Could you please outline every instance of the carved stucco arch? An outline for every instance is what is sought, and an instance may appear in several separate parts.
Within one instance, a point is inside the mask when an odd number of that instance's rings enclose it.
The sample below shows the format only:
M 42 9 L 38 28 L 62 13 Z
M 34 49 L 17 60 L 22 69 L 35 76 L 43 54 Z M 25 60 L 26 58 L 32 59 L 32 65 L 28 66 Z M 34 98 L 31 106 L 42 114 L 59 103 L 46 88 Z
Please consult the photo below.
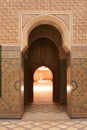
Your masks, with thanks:
M 54 27 L 58 29 L 58 30 L 61 34 L 63 42 L 63 45 L 62 45 L 64 49 L 66 52 L 71 50 L 71 47 L 69 39 L 69 30 L 67 26 L 64 22 L 65 21 L 63 21 L 59 18 L 53 15 L 48 15 L 50 14 L 46 15 L 48 14 L 45 14 L 41 15 L 35 16 L 29 20 L 28 21 L 23 28 L 22 33 L 22 40 L 21 45 L 22 43 L 21 48 L 22 51 L 28 44 L 28 37 L 30 33 L 36 26 L 44 24 L 48 24 L 53 26 Z
M 71 39 L 72 33 L 72 28 L 71 24 L 72 26 L 71 22 L 72 18 L 71 21 L 69 16 L 69 25 L 68 27 L 66 23 L 63 22 L 65 21 L 61 19 L 58 17 L 54 15 L 56 14 L 37 14 L 36 12 L 36 16 L 34 12 L 34 16 L 24 24 L 23 28 L 20 29 L 22 29 L 21 36 L 21 49 L 24 54 L 24 50 L 27 54 L 26 50 L 29 50 L 27 49 L 28 47 L 28 39 L 29 35 L 33 29 L 39 25 L 46 24 L 51 25 L 57 29 L 60 33 L 62 37 L 62 46 L 66 52 L 69 52 L 71 51 L 71 47 L 72 37 Z M 71 89 L 72 85 L 71 87 L 71 71 L 70 67 L 71 69 L 70 64 L 70 53 L 69 54 L 69 55 L 67 59 L 68 63 L 67 68 L 67 91 L 69 88 L 69 92 L 67 92 L 67 109 L 69 116 L 71 113 Z M 22 28 L 22 25 L 21 26 Z

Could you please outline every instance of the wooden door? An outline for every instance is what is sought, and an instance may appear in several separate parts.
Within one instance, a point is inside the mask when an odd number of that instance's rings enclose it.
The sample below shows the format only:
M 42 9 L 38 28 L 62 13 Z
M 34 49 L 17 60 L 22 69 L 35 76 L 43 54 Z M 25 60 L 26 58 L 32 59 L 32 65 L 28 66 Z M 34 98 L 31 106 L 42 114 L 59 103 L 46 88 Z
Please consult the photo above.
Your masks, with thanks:
M 27 100 L 26 100 L 27 102 L 30 101 L 32 102 L 33 100 L 33 76 L 34 72 L 37 68 L 41 66 L 45 66 L 49 68 L 50 68 L 51 72 L 52 70 L 53 76 L 53 101 L 56 102 L 59 100 L 59 93 L 58 95 L 59 91 L 59 67 L 58 56 L 58 52 L 56 47 L 54 43 L 50 40 L 46 38 L 42 38 L 35 40 L 31 45 L 28 50 L 28 58 L 27 63 L 25 60 L 25 82 L 27 82 L 25 87 L 28 87 L 28 89 L 25 88 L 26 92 L 25 90 L 25 95 L 27 95 L 27 97 L 25 96 Z

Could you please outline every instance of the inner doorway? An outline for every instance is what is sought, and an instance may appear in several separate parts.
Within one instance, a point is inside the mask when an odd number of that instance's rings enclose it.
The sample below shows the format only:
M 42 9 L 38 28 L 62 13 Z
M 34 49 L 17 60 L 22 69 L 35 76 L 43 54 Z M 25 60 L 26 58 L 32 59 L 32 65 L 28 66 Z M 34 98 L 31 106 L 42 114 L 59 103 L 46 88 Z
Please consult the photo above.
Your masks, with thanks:
M 53 96 L 52 98 L 53 94 L 53 75 L 51 71 L 48 67 L 42 66 L 38 68 L 37 68 L 34 73 L 33 78 L 33 84 L 34 98 L 34 103 L 44 104 L 48 104 L 53 102 L 52 101 Z
M 67 95 L 65 99 L 67 100 L 67 108 L 69 111 L 70 107 L 70 100 L 67 99 L 70 99 L 70 92 L 67 91 L 67 86 L 71 86 L 70 69 L 70 53 L 68 49 L 69 41 L 69 34 L 68 29 L 66 25 L 63 24 L 65 23 L 61 21 L 63 20 L 56 19 L 54 20 L 49 14 L 48 16 L 42 15 L 44 16 L 37 17 L 36 20 L 34 19 L 28 22 L 27 26 L 26 27 L 28 28 L 24 28 L 23 34 L 23 44 L 26 43 L 26 46 L 23 45 L 23 49 L 24 61 L 24 99 L 25 103 L 32 102 L 33 102 L 33 80 L 33 75 L 36 69 L 40 66 L 45 65 L 43 66 L 48 66 L 52 71 L 54 79 L 53 80 L 53 101 L 55 102 L 59 102 L 61 93 L 62 93 L 63 96 L 63 92 L 61 89 L 65 90 L 65 93 L 67 93 Z M 67 61 L 67 74 L 65 77 L 64 75 L 63 71 L 65 72 L 65 70 L 64 70 L 62 71 L 63 66 L 62 61 L 65 60 Z M 68 82 L 62 82 L 62 78 L 64 81 L 66 77 L 67 78 L 66 81 Z M 38 45 L 36 45 L 36 42 L 38 42 Z M 52 43 L 53 44 L 48 44 L 48 43 Z M 62 88 L 66 87 L 66 89 L 65 89 Z M 64 85 L 61 84 L 64 83 Z M 52 17 L 55 18 L 57 17 Z M 44 52 L 45 49 L 45 54 Z M 24 40 L 25 38 L 25 42 Z M 35 45 L 35 49 L 34 47 Z M 51 48 L 52 46 L 52 50 Z M 60 96 L 59 94 L 60 92 Z M 44 44 L 45 43 L 47 44 Z
M 26 111 L 33 111 L 34 107 L 35 108 L 35 112 L 39 111 L 39 110 L 43 112 L 44 111 L 43 108 L 48 108 L 55 113 L 55 109 L 57 109 L 57 112 L 62 110 L 59 108 L 63 107 L 64 112 L 66 110 L 65 106 L 66 104 L 66 100 L 67 94 L 66 96 L 67 90 L 66 91 L 67 85 L 67 55 L 64 50 L 62 46 L 62 37 L 59 31 L 49 25 L 40 25 L 33 29 L 30 34 L 28 40 L 28 45 L 25 50 L 24 57 L 24 101 L 26 105 L 30 103 L 29 107 L 27 107 Z M 53 91 L 49 91 L 52 92 L 48 95 L 51 95 L 49 99 L 48 96 L 45 96 L 45 98 L 41 97 L 42 96 L 41 91 L 42 78 L 42 74 L 39 75 L 39 79 L 35 79 L 35 72 L 36 72 L 38 68 L 40 72 L 45 66 L 49 68 L 51 71 L 53 75 L 52 82 L 53 83 L 51 89 Z M 40 90 L 36 95 L 38 95 L 38 97 L 36 97 L 35 98 L 35 93 L 34 88 L 36 89 L 36 91 Z M 38 107 L 40 106 L 40 108 L 38 111 Z M 34 83 L 36 82 L 34 81 L 39 81 L 39 82 Z M 37 88 L 38 83 L 39 83 L 39 86 Z M 64 104 L 62 107 L 61 104 Z M 36 85 L 35 88 L 34 85 L 35 85 Z M 37 103 L 37 104 L 35 103 L 36 101 Z M 46 32 L 48 31 L 49 33 Z M 45 89 L 43 92 L 44 93 Z M 49 100 L 49 104 L 48 102 Z M 45 93 L 46 95 L 46 92 Z M 44 102 L 45 101 L 47 102 Z
M 53 75 L 53 99 L 51 99 L 55 102 L 58 102 L 59 98 L 59 93 L 58 95 L 59 91 L 59 67 L 58 52 L 57 48 L 53 42 L 49 39 L 45 38 L 38 38 L 40 39 L 36 39 L 27 50 L 27 55 L 24 60 L 24 87 L 25 85 L 24 90 L 24 96 L 25 104 L 29 103 L 27 102 L 32 102 L 34 101 L 33 96 L 34 98 L 33 85 L 33 76 L 36 69 L 41 66 L 47 66 L 52 71 Z

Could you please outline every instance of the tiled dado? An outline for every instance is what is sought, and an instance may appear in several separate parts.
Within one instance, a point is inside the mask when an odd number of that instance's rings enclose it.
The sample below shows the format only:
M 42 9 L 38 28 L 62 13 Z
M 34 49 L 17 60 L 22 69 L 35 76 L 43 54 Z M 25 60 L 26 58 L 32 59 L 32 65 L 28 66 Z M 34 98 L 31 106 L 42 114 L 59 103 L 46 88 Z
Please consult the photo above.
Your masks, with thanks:
M 87 117 L 87 46 L 72 46 L 71 51 L 71 58 L 72 56 L 71 63 L 71 68 L 72 84 L 71 100 L 72 103 L 71 110 L 71 116 L 72 118 L 79 117 Z
M 20 58 L 20 46 L 2 46 L 2 58 Z
M 21 69 L 20 52 L 20 47 L 16 47 L 14 46 L 10 47 L 2 46 L 2 59 L 1 57 L 2 62 L 0 63 L 2 63 L 1 67 L 2 73 L 2 78 L 1 76 L 2 82 L 2 96 L 0 98 L 0 118 L 21 118 L 22 112 L 21 107 L 22 109 L 21 98 Z
M 71 48 L 71 52 L 72 58 L 87 58 L 87 46 L 72 46 Z
M 70 116 L 75 117 L 87 117 L 87 57 L 82 58 L 82 57 L 80 58 L 73 58 L 72 61 L 72 66 L 71 71 L 72 69 L 71 73 L 72 71 L 71 75 L 72 73 L 72 87 L 71 98 L 72 96 L 71 100 L 72 104 L 72 109 L 71 111 L 72 115 Z M 78 51 L 77 52 L 78 54 Z
M 2 93 L 0 99 L 0 118 L 21 118 L 23 111 L 21 87 L 21 70 L 20 51 L 20 47 L 18 46 L 2 46 L 2 55 L 1 62 L 2 78 L 1 76 L 2 85 L 1 89 Z M 72 106 L 71 107 L 71 116 L 72 118 L 79 117 L 87 117 L 87 57 L 83 54 L 86 54 L 87 50 L 87 47 L 72 47 L 72 53 L 71 51 L 72 56 L 71 63 L 72 67 L 71 65 L 72 84 L 71 101 Z M 79 55 L 81 52 L 83 55 Z M 72 55 L 75 54 L 77 55 Z M 83 57 L 84 56 L 84 59 Z

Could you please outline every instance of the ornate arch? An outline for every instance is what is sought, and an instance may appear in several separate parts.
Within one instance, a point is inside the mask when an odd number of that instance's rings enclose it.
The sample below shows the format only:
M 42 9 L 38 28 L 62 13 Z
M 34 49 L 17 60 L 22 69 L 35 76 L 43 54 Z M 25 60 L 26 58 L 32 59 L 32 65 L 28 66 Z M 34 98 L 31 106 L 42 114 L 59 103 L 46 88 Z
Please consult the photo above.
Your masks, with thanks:
M 35 16 L 29 20 L 27 21 L 22 30 L 22 34 L 21 37 L 22 35 L 21 49 L 22 51 L 24 47 L 28 45 L 28 37 L 31 31 L 37 26 L 42 24 L 46 24 L 51 25 L 56 28 L 58 29 L 61 34 L 63 42 L 63 45 L 62 45 L 65 51 L 70 51 L 71 49 L 71 47 L 69 39 L 69 33 L 70 35 L 69 29 L 65 23 L 64 22 L 64 21 L 57 17 L 53 15 L 49 14 L 42 14 L 44 15 L 39 15 Z

